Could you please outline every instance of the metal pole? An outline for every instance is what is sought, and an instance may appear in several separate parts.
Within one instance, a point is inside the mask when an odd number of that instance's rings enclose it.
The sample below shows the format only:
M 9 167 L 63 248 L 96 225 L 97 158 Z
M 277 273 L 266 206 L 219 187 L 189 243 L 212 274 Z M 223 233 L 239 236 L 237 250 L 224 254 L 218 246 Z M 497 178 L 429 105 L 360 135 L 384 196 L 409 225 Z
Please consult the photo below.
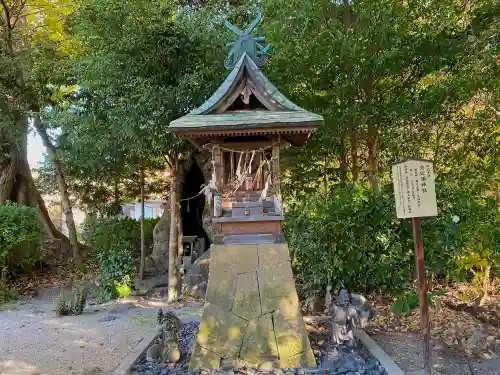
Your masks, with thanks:
M 420 319 L 423 344 L 423 351 L 424 371 L 425 375 L 431 375 L 432 373 L 430 342 L 429 317 L 428 313 L 427 292 L 427 288 L 424 259 L 424 252 L 421 229 L 421 221 L 419 217 L 416 217 L 412 219 L 414 238 L 415 242 L 416 262 L 417 272 L 419 287 L 420 315 Z

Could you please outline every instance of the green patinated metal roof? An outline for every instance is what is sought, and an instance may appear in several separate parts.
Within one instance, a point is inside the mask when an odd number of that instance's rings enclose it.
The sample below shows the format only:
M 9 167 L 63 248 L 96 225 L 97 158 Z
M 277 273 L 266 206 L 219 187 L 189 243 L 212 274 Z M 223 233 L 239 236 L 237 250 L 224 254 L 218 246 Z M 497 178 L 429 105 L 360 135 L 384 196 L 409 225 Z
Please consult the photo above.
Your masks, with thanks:
M 220 114 L 204 115 L 201 122 L 199 116 L 186 116 L 182 119 L 181 126 L 176 125 L 180 123 L 175 121 L 169 126 L 175 129 L 204 131 L 202 130 L 220 130 L 223 124 L 224 129 L 230 130 L 235 129 L 243 129 L 284 127 L 303 126 L 301 127 L 317 126 L 323 122 L 323 117 L 304 111 L 283 111 L 279 112 L 261 111 L 239 112 Z
M 312 131 L 324 123 L 323 117 L 309 112 L 295 104 L 282 94 L 268 79 L 248 55 L 244 54 L 240 59 L 224 82 L 204 104 L 192 111 L 187 115 L 171 122 L 169 128 L 172 132 L 181 134 L 185 133 L 242 129 L 279 128 L 285 127 L 290 128 L 299 127 L 303 129 L 310 128 Z M 257 98 L 268 110 L 229 111 L 220 113 L 222 108 L 228 107 L 230 100 L 235 98 L 244 80 L 251 85 L 253 93 Z

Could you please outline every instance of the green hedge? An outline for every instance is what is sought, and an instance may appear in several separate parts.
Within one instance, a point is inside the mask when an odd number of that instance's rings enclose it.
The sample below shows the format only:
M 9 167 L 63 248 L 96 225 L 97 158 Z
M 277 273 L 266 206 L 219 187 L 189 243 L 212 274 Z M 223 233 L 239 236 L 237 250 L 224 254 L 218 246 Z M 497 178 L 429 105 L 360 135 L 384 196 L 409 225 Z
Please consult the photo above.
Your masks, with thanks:
M 307 292 L 324 291 L 327 285 L 337 285 L 342 282 L 346 287 L 358 290 L 396 293 L 408 287 L 413 280 L 415 267 L 414 258 L 414 244 L 410 220 L 400 220 L 396 218 L 395 203 L 391 192 L 392 186 L 387 186 L 383 193 L 376 193 L 367 186 L 339 186 L 325 193 L 313 194 L 306 200 L 293 204 L 286 216 L 285 233 L 290 246 L 298 279 Z M 444 175 L 437 179 L 439 217 L 421 219 L 427 275 L 445 276 L 457 280 L 472 280 L 489 265 L 493 276 L 498 275 L 500 262 L 500 212 L 494 197 L 472 193 L 469 188 Z
M 36 209 L 11 203 L 0 205 L 0 268 L 1 278 L 5 280 L 9 277 L 14 275 L 18 272 L 25 272 L 30 270 L 32 266 L 40 260 L 41 254 L 42 230 L 37 215 Z
M 325 291 L 327 284 L 336 285 L 343 283 L 346 287 L 358 290 L 369 290 L 374 289 L 391 290 L 403 288 L 408 281 L 413 269 L 413 245 L 411 239 L 410 225 L 395 218 L 394 200 L 387 194 L 376 194 L 366 186 L 334 188 L 327 194 L 318 194 L 294 205 L 286 216 L 285 231 L 294 259 L 294 264 L 300 281 L 307 291 Z

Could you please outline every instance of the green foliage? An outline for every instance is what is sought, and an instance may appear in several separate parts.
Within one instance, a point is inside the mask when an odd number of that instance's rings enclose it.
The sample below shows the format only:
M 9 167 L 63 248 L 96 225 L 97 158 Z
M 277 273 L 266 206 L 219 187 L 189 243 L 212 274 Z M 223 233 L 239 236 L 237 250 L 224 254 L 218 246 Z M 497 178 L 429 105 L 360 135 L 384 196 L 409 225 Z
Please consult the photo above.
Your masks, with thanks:
M 419 297 L 414 289 L 399 294 L 395 297 L 397 298 L 395 302 L 392 306 L 392 311 L 397 315 L 409 315 L 411 312 L 419 307 Z M 440 290 L 427 293 L 427 301 L 428 305 L 433 305 L 435 298 L 439 296 L 445 295 L 449 292 L 446 290 Z
M 128 218 L 113 217 L 105 218 L 93 218 L 89 217 L 84 225 L 85 237 L 87 243 L 94 251 L 99 264 L 102 282 L 102 290 L 103 298 L 107 299 L 122 296 L 127 293 L 127 288 L 129 288 L 136 274 L 136 264 L 134 261 L 134 254 L 140 247 L 140 222 L 136 220 Z M 158 219 L 145 219 L 145 230 L 146 246 L 151 246 L 153 239 L 153 231 Z
M 85 288 L 79 283 L 75 282 L 72 287 L 72 297 L 70 301 L 66 301 L 64 295 L 64 291 L 62 288 L 59 296 L 56 300 L 55 312 L 59 316 L 73 315 L 76 316 L 82 314 L 86 303 L 87 293 Z
M 285 228 L 288 241 L 290 245 L 299 279 L 309 291 L 325 290 L 326 286 L 342 283 L 348 288 L 363 289 L 399 290 L 407 285 L 414 265 L 413 248 L 409 223 L 397 220 L 395 216 L 394 200 L 387 194 L 377 194 L 367 186 L 347 187 L 339 186 L 331 189 L 327 194 L 316 194 L 294 205 L 287 215 Z
M 168 123 L 204 100 L 210 89 L 210 82 L 220 83 L 223 54 L 210 37 L 213 33 L 212 20 L 202 18 L 199 9 L 178 1 L 168 2 L 157 0 L 91 0 L 78 3 L 78 13 L 67 20 L 67 30 L 82 47 L 82 53 L 74 57 L 67 67 L 69 76 L 77 78 L 77 88 L 44 117 L 55 127 L 60 127 L 63 133 L 59 140 L 59 149 L 70 188 L 90 210 L 102 213 L 100 206 L 129 199 L 135 200 L 139 194 L 139 168 L 144 167 L 148 171 L 167 169 L 166 157 L 172 164 L 186 148 L 187 142 L 174 138 L 167 130 Z M 168 192 L 168 178 L 151 180 L 150 176 L 146 176 L 151 183 L 145 188 L 148 194 Z
M 16 299 L 18 295 L 17 291 L 10 286 L 6 281 L 2 280 L 0 280 L 0 304 L 11 301 L 11 300 Z
M 131 284 L 131 280 L 129 275 L 126 275 L 121 282 L 114 281 L 114 286 L 116 293 L 117 297 L 122 298 L 129 297 L 132 291 L 130 286 Z
M 0 206 L 0 271 L 2 279 L 6 279 L 8 275 L 20 271 L 24 271 L 28 269 L 40 260 L 41 242 L 41 228 L 37 216 L 36 209 L 22 206 L 12 203 L 7 203 Z

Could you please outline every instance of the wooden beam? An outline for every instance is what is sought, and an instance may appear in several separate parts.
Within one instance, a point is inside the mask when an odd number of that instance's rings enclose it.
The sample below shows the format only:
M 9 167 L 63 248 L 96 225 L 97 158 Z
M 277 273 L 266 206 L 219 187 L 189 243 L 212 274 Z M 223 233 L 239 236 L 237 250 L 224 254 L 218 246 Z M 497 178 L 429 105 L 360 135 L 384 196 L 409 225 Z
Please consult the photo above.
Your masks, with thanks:
M 280 164 L 280 148 L 281 136 L 277 135 L 274 139 L 274 143 L 272 151 L 272 175 L 273 189 L 273 193 L 277 195 L 282 194 L 280 189 L 281 185 Z

